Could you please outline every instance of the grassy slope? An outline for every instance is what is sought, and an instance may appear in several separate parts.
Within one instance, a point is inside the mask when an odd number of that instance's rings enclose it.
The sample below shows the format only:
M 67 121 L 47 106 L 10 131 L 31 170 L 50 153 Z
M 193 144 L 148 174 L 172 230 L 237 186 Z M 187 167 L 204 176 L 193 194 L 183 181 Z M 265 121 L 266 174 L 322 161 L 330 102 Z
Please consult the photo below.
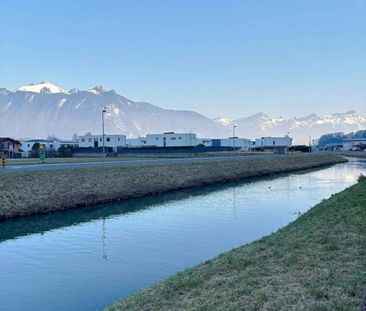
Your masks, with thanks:
M 149 166 L 121 167 L 47 171 L 0 174 L 0 220 L 13 217 L 29 215 L 76 207 L 125 199 L 203 185 L 275 173 L 279 173 L 336 163 L 343 160 L 340 156 L 329 154 L 308 155 L 280 156 L 276 159 L 263 157 L 228 161 L 176 164 Z
M 245 246 L 233 250 L 203 264 L 176 275 L 163 282 L 114 305 L 109 306 L 107 310 L 271 310 L 357 310 L 362 292 L 366 289 L 366 181 L 363 181 L 319 204 L 300 217 L 294 222 L 275 233 Z
M 348 151 L 345 151 L 341 152 L 335 152 L 335 153 L 343 156 L 352 157 L 362 158 L 366 158 L 366 152 L 364 151 L 352 151 L 346 152 Z

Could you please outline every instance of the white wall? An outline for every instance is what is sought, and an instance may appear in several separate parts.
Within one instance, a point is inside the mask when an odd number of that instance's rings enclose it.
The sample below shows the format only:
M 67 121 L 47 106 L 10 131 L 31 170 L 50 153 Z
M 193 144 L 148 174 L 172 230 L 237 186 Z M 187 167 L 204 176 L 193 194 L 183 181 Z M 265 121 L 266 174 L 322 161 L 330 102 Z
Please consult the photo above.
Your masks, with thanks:
M 127 141 L 127 145 L 131 147 L 137 147 L 146 146 L 147 144 L 146 138 L 140 137 L 138 138 L 128 138 Z
M 265 137 L 259 138 L 255 140 L 255 147 L 291 147 L 292 143 L 292 138 L 286 135 L 287 136 L 279 137 Z
M 103 136 L 101 135 L 83 135 L 78 137 L 78 141 L 79 147 L 85 148 L 90 147 L 102 147 L 103 145 Z M 126 140 L 126 136 L 124 135 L 111 135 L 105 134 L 104 137 L 104 143 L 105 147 L 113 147 L 113 150 L 116 151 L 118 146 L 119 147 L 125 147 L 127 143 Z
M 163 134 L 147 134 L 146 137 L 147 145 L 152 146 L 165 147 L 163 146 L 170 147 L 194 146 L 196 145 L 196 143 L 197 139 L 196 134 L 190 133 L 165 133 Z

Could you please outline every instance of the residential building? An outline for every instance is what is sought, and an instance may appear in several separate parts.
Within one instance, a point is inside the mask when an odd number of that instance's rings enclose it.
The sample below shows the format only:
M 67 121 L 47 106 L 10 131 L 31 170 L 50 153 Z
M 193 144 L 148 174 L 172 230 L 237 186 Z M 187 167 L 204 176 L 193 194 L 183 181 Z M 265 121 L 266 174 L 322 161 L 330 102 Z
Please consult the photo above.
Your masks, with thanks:
M 21 142 L 17 140 L 7 137 L 0 137 L 0 157 L 11 158 L 15 157 L 20 154 Z
M 87 134 L 78 137 L 78 146 L 81 148 L 98 148 L 103 147 L 103 135 L 95 135 Z M 104 146 L 113 148 L 114 153 L 115 152 L 117 151 L 117 147 L 126 147 L 127 143 L 125 135 L 114 134 L 110 135 L 105 133 L 104 138 Z
M 77 146 L 78 142 L 77 141 L 69 140 L 63 140 L 55 138 L 56 139 L 30 139 L 22 141 L 22 156 L 27 157 L 28 157 L 32 156 L 33 146 L 37 143 L 42 147 L 44 151 L 49 152 L 47 153 L 53 152 L 57 153 L 58 149 L 63 146 Z

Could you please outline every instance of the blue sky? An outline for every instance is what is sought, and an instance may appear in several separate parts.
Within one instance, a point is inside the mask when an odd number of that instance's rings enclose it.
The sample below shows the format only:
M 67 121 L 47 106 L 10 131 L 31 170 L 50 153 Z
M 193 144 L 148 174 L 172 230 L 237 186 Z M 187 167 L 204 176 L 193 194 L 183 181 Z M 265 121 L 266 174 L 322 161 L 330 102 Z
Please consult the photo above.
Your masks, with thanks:
M 142 100 L 167 108 L 196 110 L 210 117 L 225 115 L 232 117 L 246 116 L 260 111 L 282 117 L 301 116 L 313 112 L 321 114 L 354 110 L 366 115 L 366 0 L 297 0 L 263 1 L 259 0 L 223 1 L 157 1 L 67 1 L 37 1 L 1 0 L 0 7 L 0 87 L 14 88 L 26 84 L 48 80 L 67 89 L 75 87 L 83 89 L 102 85 L 134 100 Z

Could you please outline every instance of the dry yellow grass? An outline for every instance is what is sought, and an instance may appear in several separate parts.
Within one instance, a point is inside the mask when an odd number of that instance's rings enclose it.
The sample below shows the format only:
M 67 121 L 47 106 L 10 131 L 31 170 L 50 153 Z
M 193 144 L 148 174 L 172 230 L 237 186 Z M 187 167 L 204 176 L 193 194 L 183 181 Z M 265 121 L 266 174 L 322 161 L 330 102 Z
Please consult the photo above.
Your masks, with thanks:
M 187 188 L 271 174 L 311 168 L 337 163 L 343 161 L 342 157 L 330 154 L 297 155 L 281 156 L 275 159 L 271 158 L 245 158 L 238 160 L 195 163 L 189 164 L 185 163 L 165 165 L 101 168 L 89 169 L 60 170 L 29 172 L 6 174 L 0 175 L 0 220 L 15 217 L 42 213 L 94 204 L 103 203 Z

